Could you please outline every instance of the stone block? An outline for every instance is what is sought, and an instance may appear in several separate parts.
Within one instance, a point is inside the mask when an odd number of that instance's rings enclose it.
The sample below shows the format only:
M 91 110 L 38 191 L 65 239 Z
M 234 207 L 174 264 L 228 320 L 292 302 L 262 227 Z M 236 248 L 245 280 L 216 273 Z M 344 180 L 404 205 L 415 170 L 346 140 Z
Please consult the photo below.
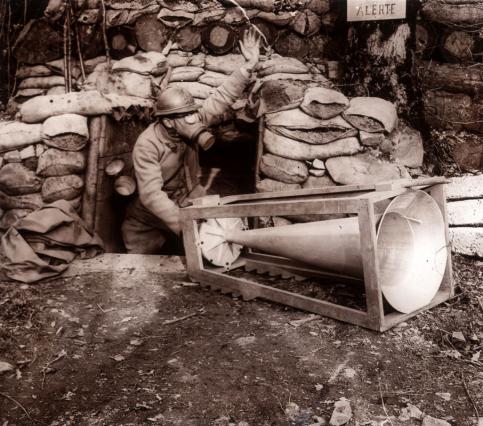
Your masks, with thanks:
M 459 177 L 455 177 L 451 178 L 451 183 L 446 185 L 446 198 L 449 200 L 454 200 L 470 198 L 483 198 L 483 174 L 479 175 L 471 175 Z
M 458 226 L 465 225 L 479 225 L 483 226 L 483 199 L 472 199 L 468 200 L 461 200 L 447 203 L 449 224 Z
M 458 227 L 454 228 L 450 228 L 450 235 L 452 251 L 456 253 L 470 256 L 483 257 L 483 227 Z

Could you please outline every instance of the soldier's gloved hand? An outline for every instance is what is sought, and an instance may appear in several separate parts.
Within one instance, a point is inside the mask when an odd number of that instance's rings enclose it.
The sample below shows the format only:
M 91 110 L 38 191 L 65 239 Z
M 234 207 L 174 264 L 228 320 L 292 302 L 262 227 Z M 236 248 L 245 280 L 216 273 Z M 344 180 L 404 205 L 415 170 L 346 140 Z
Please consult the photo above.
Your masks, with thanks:
M 260 55 L 260 36 L 254 28 L 250 26 L 250 29 L 244 33 L 243 39 L 239 43 L 241 52 L 247 62 L 245 64 L 242 68 L 246 69 L 250 74 L 258 63 Z

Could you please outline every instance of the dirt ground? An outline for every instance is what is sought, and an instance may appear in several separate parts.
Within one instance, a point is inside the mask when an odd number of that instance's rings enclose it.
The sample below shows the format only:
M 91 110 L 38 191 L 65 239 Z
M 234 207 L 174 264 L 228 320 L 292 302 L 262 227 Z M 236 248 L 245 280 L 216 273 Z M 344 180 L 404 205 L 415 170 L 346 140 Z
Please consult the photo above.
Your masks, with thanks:
M 477 424 L 476 413 L 483 417 L 483 371 L 480 359 L 483 337 L 483 299 L 481 289 L 483 278 L 483 262 L 465 258 L 454 258 L 457 297 L 383 334 L 260 300 L 245 302 L 189 282 L 180 262 L 171 258 L 168 272 L 133 267 L 109 271 L 79 270 L 74 274 L 36 285 L 0 283 L 0 360 L 13 366 L 12 370 L 0 374 L 0 425 L 237 425 L 328 425 L 336 402 L 345 397 L 349 402 L 353 415 L 347 425 L 435 425 L 427 415 L 460 426 Z

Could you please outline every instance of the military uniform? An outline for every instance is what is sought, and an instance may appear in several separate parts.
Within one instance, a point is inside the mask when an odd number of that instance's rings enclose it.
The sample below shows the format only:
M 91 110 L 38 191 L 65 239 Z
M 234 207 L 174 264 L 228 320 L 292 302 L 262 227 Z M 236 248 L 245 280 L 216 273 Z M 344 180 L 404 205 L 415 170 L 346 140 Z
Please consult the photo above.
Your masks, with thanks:
M 179 205 L 183 203 L 190 192 L 198 184 L 198 163 L 197 146 L 177 136 L 172 136 L 160 121 L 155 121 L 137 138 L 132 155 L 139 196 L 128 208 L 122 228 L 123 238 L 128 253 L 154 254 L 159 252 L 170 233 L 178 236 L 182 230 L 179 221 Z M 240 97 L 250 80 L 249 73 L 241 69 L 236 71 L 209 97 L 204 101 L 199 111 L 202 122 L 208 126 L 220 123 L 229 107 Z

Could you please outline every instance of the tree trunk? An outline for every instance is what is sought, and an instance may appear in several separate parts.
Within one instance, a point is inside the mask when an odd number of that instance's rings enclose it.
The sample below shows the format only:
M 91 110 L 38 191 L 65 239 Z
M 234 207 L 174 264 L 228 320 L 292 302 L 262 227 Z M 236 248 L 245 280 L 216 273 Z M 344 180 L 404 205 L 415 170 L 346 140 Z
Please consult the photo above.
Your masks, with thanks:
M 427 20 L 444 24 L 453 24 L 473 26 L 480 26 L 483 21 L 483 9 L 481 6 L 481 0 L 466 0 L 462 1 L 458 0 L 429 0 L 422 6 L 422 14 Z
M 137 41 L 140 48 L 145 51 L 153 51 L 162 52 L 169 39 L 171 31 L 162 23 L 157 18 L 155 13 L 138 18 L 135 25 L 135 32 Z
M 199 48 L 201 44 L 201 29 L 191 26 L 187 26 L 182 28 L 177 32 L 175 36 L 175 40 L 180 50 L 190 52 L 195 50 Z
M 442 37 L 442 44 L 441 48 L 444 58 L 450 62 L 466 62 L 481 59 L 474 55 L 481 52 L 481 43 L 478 42 L 472 34 L 462 31 L 449 31 Z
M 291 31 L 288 31 L 279 36 L 279 37 L 275 43 L 275 48 L 276 52 L 283 56 L 292 56 L 298 58 L 304 58 L 308 54 L 309 50 L 309 44 L 306 38 L 302 37 Z
M 230 52 L 234 46 L 237 40 L 237 36 L 234 30 L 229 26 L 223 23 L 216 23 L 208 25 L 202 34 L 202 40 L 205 47 L 210 51 L 215 54 L 220 55 Z

